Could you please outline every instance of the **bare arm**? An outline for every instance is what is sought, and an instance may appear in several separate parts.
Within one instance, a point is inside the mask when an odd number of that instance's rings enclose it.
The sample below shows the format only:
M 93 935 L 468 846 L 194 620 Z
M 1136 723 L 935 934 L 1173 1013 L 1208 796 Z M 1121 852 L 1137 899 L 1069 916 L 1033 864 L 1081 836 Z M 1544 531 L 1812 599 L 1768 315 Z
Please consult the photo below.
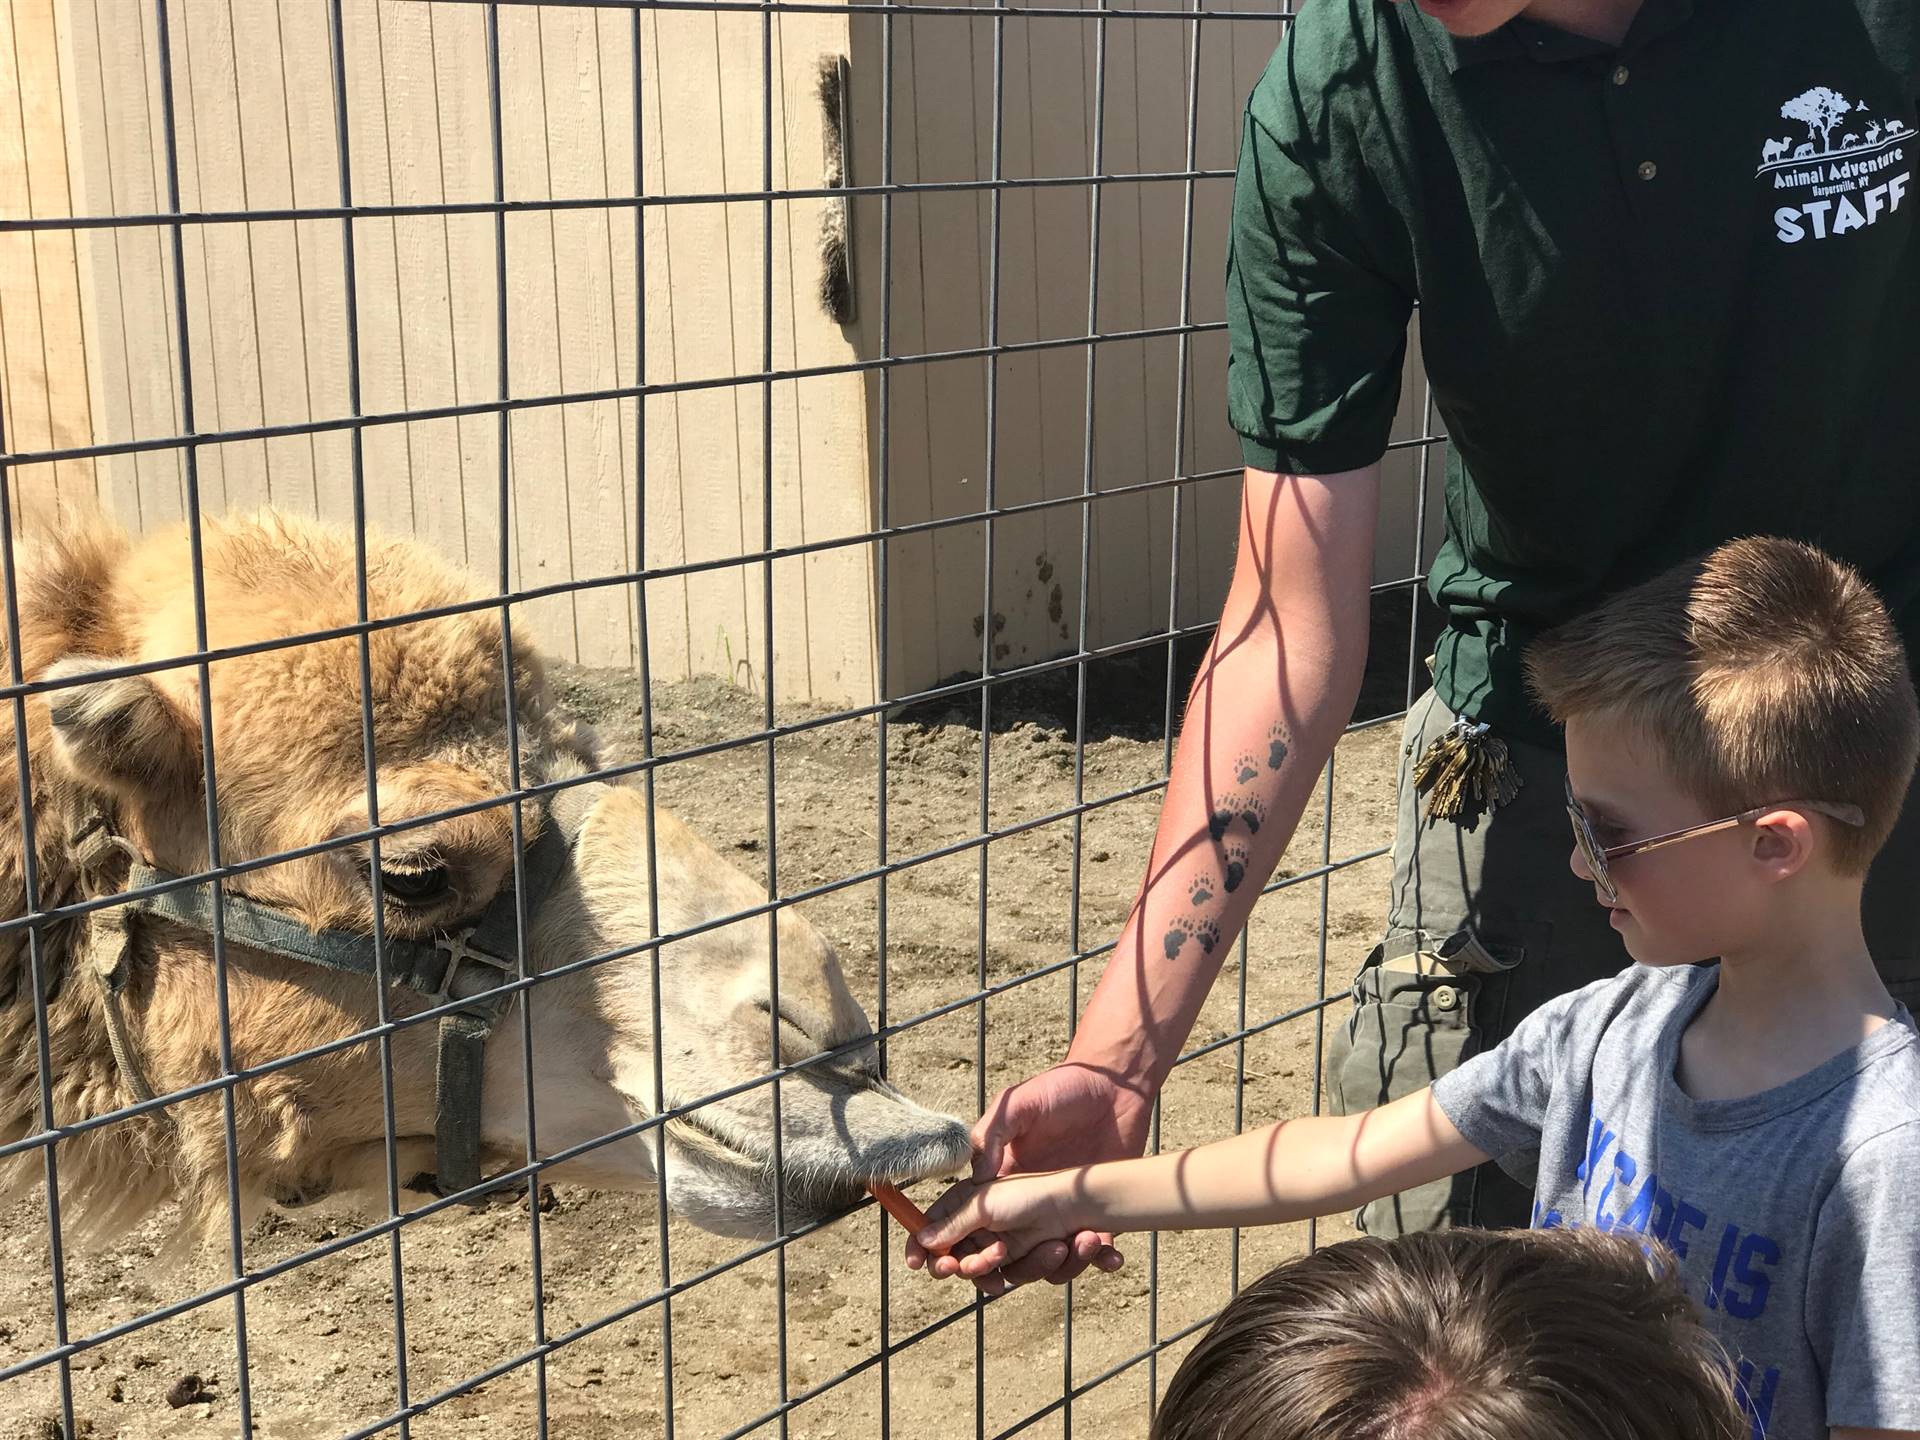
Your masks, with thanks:
M 1463 1137 L 1433 1099 L 1429 1088 L 1354 1117 L 1303 1117 L 1181 1152 L 954 1187 L 934 1207 L 918 1242 L 928 1249 L 941 1250 L 979 1231 L 995 1237 L 957 1267 L 962 1275 L 982 1275 L 1051 1240 L 1083 1231 L 1120 1232 L 1212 1228 L 1278 1223 L 1335 1212 L 1469 1168 L 1490 1158 Z
M 1322 769 L 1353 711 L 1364 667 L 1380 471 L 1378 465 L 1321 478 L 1246 471 L 1236 568 L 1216 635 L 1194 682 L 1142 890 L 1101 981 L 1089 1001 L 1067 1059 L 1103 1070 L 1151 1098 L 1171 1068 L 1235 937 L 1289 842 Z

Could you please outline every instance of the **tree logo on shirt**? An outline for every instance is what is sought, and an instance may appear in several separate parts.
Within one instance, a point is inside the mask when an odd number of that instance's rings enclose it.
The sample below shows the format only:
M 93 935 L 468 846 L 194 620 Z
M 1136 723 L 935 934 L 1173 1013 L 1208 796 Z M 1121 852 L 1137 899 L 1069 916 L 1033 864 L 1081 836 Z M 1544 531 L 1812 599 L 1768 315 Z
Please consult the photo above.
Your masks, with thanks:
M 1776 191 L 1800 192 L 1780 198 L 1794 202 L 1779 205 L 1772 213 L 1777 239 L 1786 244 L 1845 235 L 1872 225 L 1900 208 L 1912 177 L 1905 152 L 1916 136 L 1912 125 L 1899 118 L 1874 116 L 1867 104 L 1826 85 L 1815 85 L 1787 100 L 1779 107 L 1780 118 L 1801 123 L 1805 132 L 1765 137 L 1756 176 Z
M 1783 118 L 1803 121 L 1808 126 L 1809 140 L 1816 134 L 1821 138 L 1823 149 L 1831 150 L 1830 136 L 1834 127 L 1849 114 L 1853 107 L 1847 98 L 1824 86 L 1817 86 L 1784 103 L 1780 112 Z

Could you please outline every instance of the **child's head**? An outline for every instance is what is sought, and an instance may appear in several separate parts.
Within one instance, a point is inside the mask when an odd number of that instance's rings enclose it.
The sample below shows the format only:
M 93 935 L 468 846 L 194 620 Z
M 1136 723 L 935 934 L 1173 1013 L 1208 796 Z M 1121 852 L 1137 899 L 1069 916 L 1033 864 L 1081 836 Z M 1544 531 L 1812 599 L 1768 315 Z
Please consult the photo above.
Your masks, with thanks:
M 1179 1367 L 1151 1432 L 1152 1440 L 1744 1440 L 1748 1429 L 1730 1387 L 1724 1354 L 1702 1325 L 1671 1269 L 1656 1276 L 1635 1240 L 1586 1230 L 1507 1231 L 1456 1230 L 1341 1243 L 1278 1267 L 1239 1295 Z
M 1525 657 L 1529 683 L 1548 712 L 1566 727 L 1570 795 L 1590 822 L 1594 848 L 1623 855 L 1574 855 L 1575 871 L 1594 882 L 1636 958 L 1658 962 L 1700 960 L 1737 946 L 1740 917 L 1766 924 L 1769 890 L 1783 880 L 1825 884 L 1840 896 L 1858 885 L 1899 814 L 1920 745 L 1920 718 L 1902 644 L 1880 599 L 1856 572 L 1806 544 L 1770 538 L 1736 540 L 1627 591 L 1535 642 Z M 1703 832 L 1657 847 L 1636 843 L 1697 827 Z M 1717 916 L 1706 897 L 1726 901 Z

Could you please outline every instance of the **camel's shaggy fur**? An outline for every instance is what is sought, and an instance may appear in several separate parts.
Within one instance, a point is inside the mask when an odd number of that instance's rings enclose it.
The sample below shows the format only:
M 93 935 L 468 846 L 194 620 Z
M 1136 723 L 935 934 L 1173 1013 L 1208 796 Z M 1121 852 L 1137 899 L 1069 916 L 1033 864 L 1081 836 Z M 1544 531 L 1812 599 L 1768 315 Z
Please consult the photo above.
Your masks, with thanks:
M 148 857 L 183 873 L 208 864 L 196 669 L 191 666 L 58 691 L 25 702 L 40 909 L 98 891 L 74 864 L 67 837 L 87 800 L 107 806 L 117 829 Z M 346 638 L 214 662 L 210 668 L 221 856 L 227 862 L 295 848 L 367 826 L 357 639 Z M 370 654 L 382 821 L 481 798 L 508 788 L 503 651 L 498 613 L 484 611 L 371 632 Z M 138 546 L 98 522 L 71 524 L 22 547 L 18 601 L 22 674 L 29 679 L 193 652 L 195 601 L 184 531 Z M 216 648 L 355 621 L 355 556 L 346 536 L 282 517 L 205 526 L 203 575 L 208 642 Z M 227 1193 L 224 1124 L 217 1092 L 62 1142 L 58 1160 L 63 1198 L 82 1224 L 119 1228 L 170 1197 L 217 1209 Z M 247 1191 L 312 1184 L 302 1165 L 327 1150 L 332 1117 L 379 1104 L 378 1076 L 359 1047 L 238 1085 L 235 1119 Z M 135 948 L 127 1010 L 152 1085 L 165 1092 L 218 1076 L 214 971 L 205 937 L 148 925 Z M 375 1022 L 372 987 L 233 948 L 228 973 L 234 1064 L 242 1068 Z M 63 1124 L 132 1103 L 106 1042 L 99 991 L 78 965 L 83 921 L 65 920 L 44 930 L 38 963 L 47 1002 L 53 1120 Z M 456 892 L 437 907 L 389 907 L 389 933 L 418 934 L 484 905 L 512 868 L 508 813 L 498 808 L 391 838 L 381 858 L 390 872 L 425 854 L 450 866 Z M 14 929 L 0 938 L 0 1092 L 0 1140 L 17 1140 L 42 1126 L 28 932 Z M 235 885 L 318 926 L 371 930 L 371 901 L 356 859 L 335 853 L 269 867 Z M 467 600 L 472 587 L 418 547 L 374 540 L 367 549 L 368 591 L 377 617 Z M 529 778 L 538 778 L 559 754 L 585 755 L 582 735 L 546 710 L 538 659 L 516 648 L 520 730 Z M 14 747 L 0 749 L 0 905 L 11 919 L 29 909 Z M 416 1134 L 433 1103 L 433 1056 L 426 1026 L 395 1039 L 396 1096 L 403 1127 Z M 37 1151 L 0 1161 L 0 1187 L 14 1192 L 43 1174 Z

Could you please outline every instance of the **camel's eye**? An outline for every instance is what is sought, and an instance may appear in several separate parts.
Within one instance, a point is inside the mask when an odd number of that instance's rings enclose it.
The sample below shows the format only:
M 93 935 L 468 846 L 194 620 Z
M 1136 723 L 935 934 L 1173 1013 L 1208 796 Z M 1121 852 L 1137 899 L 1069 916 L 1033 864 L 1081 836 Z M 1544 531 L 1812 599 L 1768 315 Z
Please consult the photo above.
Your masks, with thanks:
M 433 904 L 448 898 L 452 890 L 448 869 L 442 865 L 430 865 L 422 868 L 396 869 L 383 869 L 381 873 L 381 890 L 388 900 L 404 906 L 421 906 Z

